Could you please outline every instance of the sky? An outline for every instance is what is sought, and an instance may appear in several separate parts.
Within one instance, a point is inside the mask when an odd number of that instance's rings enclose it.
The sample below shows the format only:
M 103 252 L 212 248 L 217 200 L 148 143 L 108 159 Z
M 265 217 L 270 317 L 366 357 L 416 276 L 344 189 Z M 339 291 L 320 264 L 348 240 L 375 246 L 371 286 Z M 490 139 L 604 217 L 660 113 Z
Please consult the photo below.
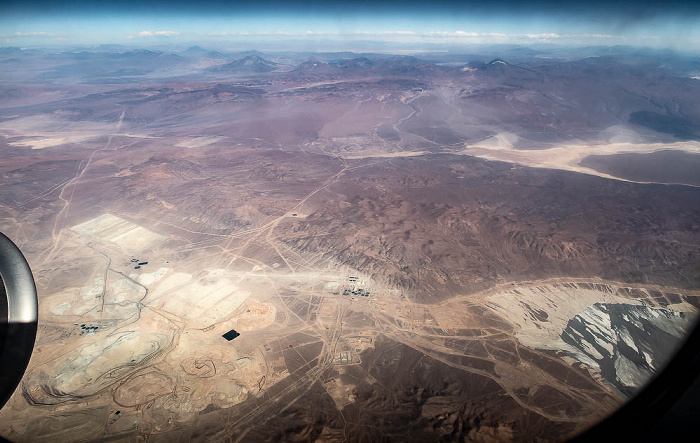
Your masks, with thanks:
M 375 41 L 408 45 L 421 43 L 463 45 L 484 43 L 607 45 L 635 45 L 700 50 L 700 1 L 678 1 L 653 2 L 638 0 L 560 2 L 553 0 L 469 1 L 406 1 L 360 0 L 341 2 L 310 0 L 290 0 L 285 2 L 205 0 L 193 1 L 169 0 L 144 1 L 124 0 L 119 2 L 74 0 L 3 0 L 0 4 L 0 46 L 17 46 L 84 45 L 113 43 L 147 47 L 168 44 L 207 43 L 213 44 L 271 42 L 342 42 Z

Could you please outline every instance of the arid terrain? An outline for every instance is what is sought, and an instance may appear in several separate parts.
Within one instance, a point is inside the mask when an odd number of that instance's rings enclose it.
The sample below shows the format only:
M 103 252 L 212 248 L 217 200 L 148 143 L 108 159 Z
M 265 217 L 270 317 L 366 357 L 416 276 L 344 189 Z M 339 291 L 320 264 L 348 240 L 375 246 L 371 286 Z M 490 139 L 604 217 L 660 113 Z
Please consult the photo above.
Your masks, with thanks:
M 508 47 L 499 53 L 402 55 L 339 53 L 225 53 L 196 47 L 176 51 L 146 50 L 109 46 L 59 51 L 0 48 L 0 229 L 21 247 L 33 269 L 39 293 L 39 330 L 34 354 L 22 383 L 0 415 L 0 435 L 14 441 L 559 441 L 577 434 L 617 408 L 657 372 L 693 326 L 700 303 L 700 63 L 697 59 L 612 48 L 597 56 L 523 53 Z M 229 341 L 222 336 L 233 329 L 240 335 Z

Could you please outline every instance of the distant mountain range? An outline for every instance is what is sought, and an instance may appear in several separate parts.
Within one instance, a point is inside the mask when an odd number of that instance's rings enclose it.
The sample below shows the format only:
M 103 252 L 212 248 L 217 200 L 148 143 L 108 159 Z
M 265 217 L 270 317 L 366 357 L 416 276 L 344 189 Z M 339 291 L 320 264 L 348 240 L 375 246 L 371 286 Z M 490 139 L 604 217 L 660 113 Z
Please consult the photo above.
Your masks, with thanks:
M 303 62 L 296 67 L 292 72 L 300 74 L 335 75 L 343 75 L 367 73 L 374 73 L 380 75 L 401 75 L 415 77 L 420 77 L 431 74 L 434 74 L 454 68 L 441 67 L 434 63 L 416 58 L 411 56 L 394 56 L 386 58 L 380 58 L 372 59 L 363 56 L 346 59 L 324 61 L 316 59 L 311 59 Z
M 271 61 L 256 55 L 250 55 L 240 59 L 221 65 L 207 69 L 207 71 L 215 73 L 264 73 L 273 71 L 277 69 L 277 64 Z
M 224 54 L 218 51 L 211 51 L 195 45 L 190 47 L 186 50 L 180 54 L 187 57 L 193 57 L 198 58 L 196 57 L 215 58 L 224 58 L 225 56 Z

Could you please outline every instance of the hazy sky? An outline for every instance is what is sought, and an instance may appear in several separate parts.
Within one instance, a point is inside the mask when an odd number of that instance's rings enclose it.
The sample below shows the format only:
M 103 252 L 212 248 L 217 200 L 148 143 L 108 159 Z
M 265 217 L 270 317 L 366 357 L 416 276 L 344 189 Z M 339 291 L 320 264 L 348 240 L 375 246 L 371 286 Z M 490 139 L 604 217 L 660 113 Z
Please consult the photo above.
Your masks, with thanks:
M 426 1 L 350 1 L 346 2 L 296 1 L 279 2 L 263 1 L 143 1 L 125 0 L 120 2 L 36 0 L 2 0 L 0 7 L 0 46 L 119 43 L 143 46 L 195 42 L 241 42 L 286 41 L 327 42 L 380 41 L 410 44 L 415 43 L 566 43 L 582 44 L 671 46 L 688 50 L 700 49 L 700 1 L 683 2 L 674 0 L 663 2 L 627 1 L 586 1 L 571 3 L 550 0 L 538 1 Z

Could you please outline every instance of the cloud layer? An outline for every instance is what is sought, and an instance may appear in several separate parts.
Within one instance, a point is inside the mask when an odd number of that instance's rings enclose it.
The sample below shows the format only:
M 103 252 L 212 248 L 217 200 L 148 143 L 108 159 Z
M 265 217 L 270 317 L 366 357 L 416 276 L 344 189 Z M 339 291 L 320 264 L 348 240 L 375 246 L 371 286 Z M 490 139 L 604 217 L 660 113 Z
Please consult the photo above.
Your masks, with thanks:
M 180 34 L 175 31 L 167 30 L 149 31 L 151 30 L 143 30 L 135 34 L 130 34 L 127 38 L 142 37 L 167 36 L 172 36 Z

